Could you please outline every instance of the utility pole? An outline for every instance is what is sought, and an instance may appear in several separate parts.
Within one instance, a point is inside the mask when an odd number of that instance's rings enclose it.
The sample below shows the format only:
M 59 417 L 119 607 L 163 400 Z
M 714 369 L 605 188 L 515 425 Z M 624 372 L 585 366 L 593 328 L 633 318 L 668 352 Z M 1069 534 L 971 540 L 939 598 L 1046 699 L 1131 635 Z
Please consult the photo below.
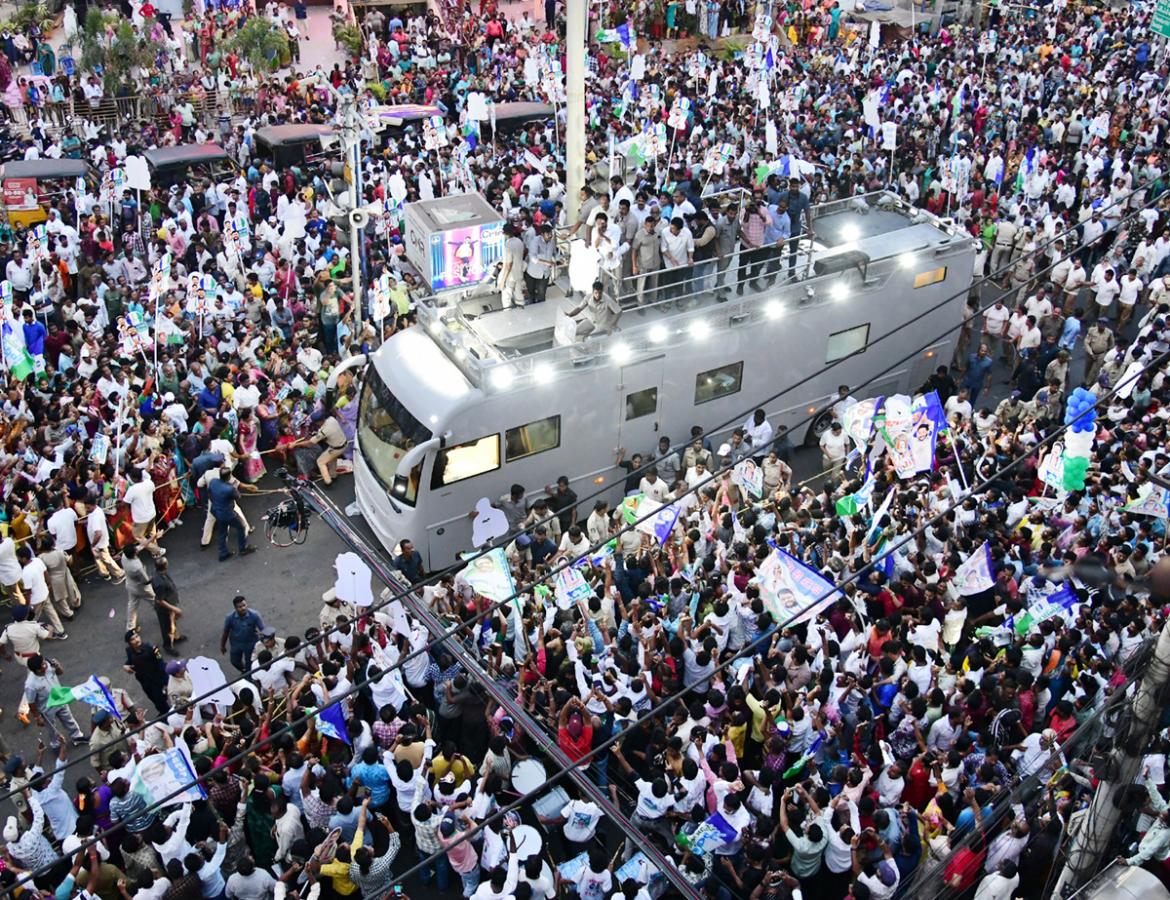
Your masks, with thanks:
M 1099 871 L 1103 857 L 1109 848 L 1121 820 L 1123 795 L 1133 785 L 1142 764 L 1145 750 L 1160 718 L 1162 706 L 1158 698 L 1170 680 L 1170 619 L 1161 631 L 1153 656 L 1141 678 L 1131 708 L 1132 715 L 1126 730 L 1117 735 L 1109 759 L 1082 825 L 1073 836 L 1066 864 L 1053 891 L 1052 897 L 1066 897 L 1090 880 Z
M 585 183 L 585 82 L 586 29 L 588 10 L 587 0 L 566 0 L 566 107 L 567 117 L 565 130 L 567 187 L 566 210 L 568 225 L 576 224 L 581 206 L 580 192 Z
M 353 94 L 334 92 L 336 107 L 335 121 L 341 136 L 344 160 L 348 166 L 350 175 L 350 208 L 349 212 L 350 258 L 354 304 L 354 336 L 360 340 L 365 299 L 362 280 L 363 272 L 363 226 L 354 221 L 354 214 L 364 207 L 361 180 L 362 157 L 361 136 L 364 125 L 358 103 Z

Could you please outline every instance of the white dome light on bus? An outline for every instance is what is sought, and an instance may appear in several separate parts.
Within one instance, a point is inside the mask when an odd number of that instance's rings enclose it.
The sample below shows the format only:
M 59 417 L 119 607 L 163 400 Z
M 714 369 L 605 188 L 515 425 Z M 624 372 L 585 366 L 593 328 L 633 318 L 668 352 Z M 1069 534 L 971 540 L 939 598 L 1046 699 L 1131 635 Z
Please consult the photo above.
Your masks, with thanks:
M 535 366 L 533 373 L 536 383 L 540 385 L 545 385 L 551 383 L 556 378 L 556 371 L 549 363 L 540 363 Z
M 831 295 L 834 300 L 839 302 L 848 299 L 851 293 L 849 287 L 844 284 L 837 284 L 832 290 Z
M 694 340 L 699 341 L 704 340 L 710 333 L 710 327 L 707 322 L 700 320 L 691 324 L 688 330 L 690 335 Z
M 616 362 L 623 363 L 629 360 L 632 354 L 630 347 L 625 342 L 618 342 L 613 345 L 610 351 L 611 355 Z
M 651 342 L 656 344 L 665 342 L 668 337 L 668 331 L 664 325 L 655 325 L 650 329 L 648 337 Z
M 915 254 L 908 252 L 899 255 L 899 263 L 903 269 L 911 269 L 916 265 L 917 261 Z
M 491 379 L 493 386 L 501 390 L 506 390 L 512 386 L 514 379 L 514 374 L 510 366 L 505 366 L 496 369 L 492 372 Z
M 860 229 L 854 224 L 850 223 L 844 225 L 841 229 L 840 234 L 844 241 L 852 243 L 858 240 L 860 236 Z
M 779 319 L 783 316 L 784 310 L 783 304 L 776 300 L 771 300 L 765 307 L 765 314 L 768 319 L 773 320 Z

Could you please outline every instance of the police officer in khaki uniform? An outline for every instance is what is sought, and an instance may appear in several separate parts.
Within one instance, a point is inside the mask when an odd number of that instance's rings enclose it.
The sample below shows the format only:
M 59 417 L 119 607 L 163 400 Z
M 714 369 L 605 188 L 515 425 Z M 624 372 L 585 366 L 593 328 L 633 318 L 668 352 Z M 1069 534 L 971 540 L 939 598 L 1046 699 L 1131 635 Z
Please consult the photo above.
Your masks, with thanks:
M 1085 356 L 1085 367 L 1084 382 L 1088 384 L 1094 383 L 1101 368 L 1106 354 L 1115 344 L 1115 339 L 1113 333 L 1108 326 L 1108 319 L 1099 319 L 1092 324 L 1086 332 L 1084 340 Z
M 348 446 L 348 440 L 340 423 L 335 416 L 316 410 L 310 419 L 317 424 L 317 430 L 293 446 L 302 448 L 317 445 L 320 451 L 315 460 L 315 464 L 325 485 L 331 485 L 333 481 L 333 464 L 342 457 Z M 297 459 L 300 471 L 305 472 L 308 467 L 301 464 L 301 459 Z

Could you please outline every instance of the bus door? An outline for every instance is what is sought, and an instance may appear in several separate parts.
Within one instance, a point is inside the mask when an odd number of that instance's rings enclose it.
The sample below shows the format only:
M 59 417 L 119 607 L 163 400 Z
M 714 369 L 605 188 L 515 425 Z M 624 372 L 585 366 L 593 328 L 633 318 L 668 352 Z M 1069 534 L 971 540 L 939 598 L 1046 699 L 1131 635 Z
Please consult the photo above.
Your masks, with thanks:
M 627 460 L 634 454 L 656 452 L 661 419 L 663 398 L 662 392 L 665 357 L 661 356 L 622 367 L 619 402 L 619 446 L 624 447 Z

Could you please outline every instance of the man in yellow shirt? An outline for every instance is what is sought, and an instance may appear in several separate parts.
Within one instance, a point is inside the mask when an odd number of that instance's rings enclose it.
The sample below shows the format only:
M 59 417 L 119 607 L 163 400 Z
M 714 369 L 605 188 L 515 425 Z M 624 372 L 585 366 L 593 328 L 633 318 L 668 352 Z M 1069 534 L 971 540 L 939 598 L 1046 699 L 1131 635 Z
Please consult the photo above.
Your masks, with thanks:
M 440 754 L 431 761 L 431 770 L 435 777 L 436 782 L 440 781 L 449 773 L 453 774 L 456 788 L 475 775 L 475 766 L 465 756 L 458 752 L 453 742 L 445 741 L 442 746 Z
M 340 896 L 351 896 L 357 894 L 358 888 L 350 877 L 350 868 L 353 854 L 363 846 L 365 829 L 364 827 L 369 804 L 368 796 L 363 802 L 359 819 L 359 824 L 352 842 L 338 844 L 332 860 L 325 863 L 317 863 L 319 876 L 332 879 L 333 890 Z

